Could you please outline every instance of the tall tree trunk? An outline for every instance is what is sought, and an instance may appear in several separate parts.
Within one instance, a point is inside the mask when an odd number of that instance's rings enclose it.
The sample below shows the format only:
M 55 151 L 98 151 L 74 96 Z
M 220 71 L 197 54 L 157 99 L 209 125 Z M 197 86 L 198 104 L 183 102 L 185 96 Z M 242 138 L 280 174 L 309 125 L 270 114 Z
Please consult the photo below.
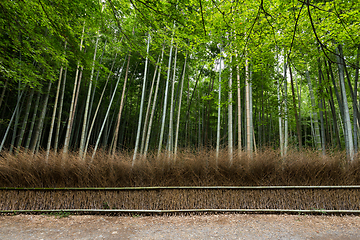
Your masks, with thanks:
M 187 126 L 190 126 L 190 121 L 191 121 L 190 116 L 190 110 L 192 103 L 193 98 L 195 93 L 196 92 L 198 83 L 202 72 L 205 66 L 206 65 L 203 65 L 199 72 L 199 73 L 196 79 L 194 88 L 192 92 L 191 97 L 190 96 L 190 81 L 188 81 L 188 87 L 187 104 L 186 120 L 185 127 L 185 141 L 187 142 L 189 138 L 190 140 L 190 136 L 188 133 L 188 128 L 191 131 L 190 127 Z
M 5 133 L 3 137 L 2 141 L 0 145 L 0 152 L 1 152 L 3 147 L 9 131 L 15 116 L 17 112 L 20 105 L 20 101 L 22 96 L 24 92 L 24 90 L 22 90 L 21 94 L 20 94 L 18 99 L 17 102 L 16 106 L 9 123 Z
M 322 150 L 324 156 L 326 153 L 326 147 L 325 130 L 323 112 L 323 105 L 322 100 L 323 102 L 322 95 L 322 76 L 320 59 L 318 57 L 319 77 L 319 94 L 320 92 L 319 107 L 320 120 L 321 128 L 321 136 Z
M 222 55 L 222 50 L 220 46 L 220 54 L 219 71 L 219 82 L 218 99 L 218 111 L 217 128 L 217 133 L 216 150 L 216 166 L 218 163 L 219 152 L 220 144 L 220 139 L 221 121 L 221 78 L 222 62 L 222 58 L 221 53 Z
M 81 159 L 83 156 L 84 149 L 85 145 L 86 135 L 88 127 L 87 122 L 88 124 L 88 117 L 90 101 L 91 92 L 93 79 L 97 52 L 99 38 L 98 31 L 96 40 L 94 53 L 93 58 L 92 67 L 89 84 L 87 97 L 86 99 L 84 115 L 82 128 L 80 144 L 79 149 L 79 155 Z
M 142 118 L 144 101 L 145 97 L 146 83 L 148 67 L 148 63 L 149 49 L 151 37 L 149 31 L 148 35 L 147 50 L 147 54 L 145 62 L 145 66 L 143 83 L 141 99 L 140 110 L 139 116 L 137 133 L 136 138 L 134 153 L 132 162 L 132 166 L 134 166 L 136 161 L 136 157 L 139 145 L 140 138 L 140 134 L 142 122 Z
M 52 116 L 50 129 L 49 132 L 47 147 L 46 156 L 46 160 L 48 160 L 48 158 L 50 151 L 52 138 L 55 121 L 57 107 L 59 95 L 61 85 L 63 69 L 63 66 L 61 66 L 59 76 L 58 82 L 56 95 L 55 98 L 55 102 L 54 104 Z
M 31 122 L 31 125 L 28 133 L 27 140 L 25 146 L 25 150 L 27 151 L 30 145 L 31 139 L 32 139 L 32 135 L 35 124 L 37 113 L 39 105 L 40 98 L 42 93 L 38 92 L 38 95 L 36 100 L 33 114 Z
M 353 121 L 354 139 L 354 149 L 355 155 L 358 151 L 358 121 L 359 119 L 357 117 L 357 109 L 353 107 Z M 354 89 L 354 100 L 357 101 L 357 80 L 355 80 Z
M 12 152 L 15 142 L 16 136 L 18 125 L 19 120 L 20 116 L 20 111 L 22 108 L 24 101 L 23 99 L 21 103 L 21 104 L 17 110 L 16 113 L 15 117 L 15 121 L 13 131 L 13 135 L 11 140 L 9 152 Z M 21 91 L 21 82 L 19 79 L 18 84 L 18 100 L 20 99 Z M 21 55 L 20 58 L 21 60 Z
M 186 54 L 185 59 L 183 71 L 181 82 L 180 92 L 179 101 L 178 110 L 177 121 L 175 135 L 174 153 L 175 158 L 174 161 L 176 160 L 178 145 L 178 140 L 179 132 L 180 122 L 181 106 L 182 100 L 183 88 L 185 75 L 187 63 L 187 55 L 189 54 Z
M 35 153 L 37 141 L 41 140 L 40 139 L 41 130 L 42 130 L 44 123 L 44 121 L 46 113 L 48 101 L 50 93 L 52 83 L 51 80 L 49 84 L 44 102 L 43 107 L 39 121 L 36 128 L 35 134 L 33 138 L 33 143 L 30 149 L 32 149 L 31 150 L 33 154 Z
M 232 111 L 233 113 L 232 104 L 232 56 L 230 56 L 230 69 L 229 67 L 230 73 L 229 80 L 228 84 L 229 84 L 228 103 L 228 148 L 230 160 L 230 164 L 232 164 L 233 158 L 233 118 Z
M 287 155 L 288 143 L 288 108 L 288 104 L 287 97 L 288 99 L 287 82 L 287 63 L 288 62 L 284 61 L 284 153 L 285 157 Z
M 312 112 L 310 112 L 310 119 L 311 131 L 312 147 L 316 146 L 315 145 L 315 135 L 314 124 L 313 119 Z
M 238 124 L 238 152 L 239 156 L 241 156 L 242 148 L 242 134 L 241 129 L 242 131 L 241 118 L 242 120 L 241 113 L 241 96 L 240 79 L 239 66 L 237 65 L 237 101 Z
M 255 149 L 255 153 L 257 151 L 256 146 L 255 135 L 254 131 L 253 116 L 253 107 L 252 88 L 252 69 L 250 64 L 249 66 L 249 79 L 248 84 L 249 92 L 248 96 L 249 102 L 249 118 L 248 116 L 250 123 L 250 140 L 249 138 L 250 144 L 250 154 L 252 157 L 252 153 Z
M 58 147 L 59 138 L 60 130 L 61 121 L 63 105 L 64 96 L 66 83 L 67 75 L 67 68 L 66 66 L 64 74 L 64 78 L 62 86 L 59 109 L 58 112 L 58 119 L 56 129 L 55 139 L 54 146 L 54 152 L 57 153 Z
M 308 84 L 311 101 L 311 103 L 313 110 L 313 116 L 314 132 L 315 136 L 314 137 L 316 148 L 318 150 L 322 150 L 322 146 L 321 142 L 319 126 L 318 120 L 318 116 L 316 110 L 313 109 L 316 109 L 315 99 L 314 95 L 311 81 L 310 77 L 309 72 L 310 71 L 306 70 L 306 76 Z
M 352 134 L 351 126 L 350 117 L 347 99 L 346 94 L 345 84 L 344 75 L 344 67 L 345 63 L 342 57 L 339 57 L 337 54 L 337 61 L 339 70 L 340 88 L 343 95 L 343 99 L 344 117 L 344 130 L 345 130 L 347 134 L 345 135 L 346 137 L 345 141 L 348 143 L 347 146 L 347 154 L 349 158 L 350 161 L 353 161 L 354 157 L 354 148 Z M 342 56 L 342 46 L 338 44 L 338 53 Z
M 33 99 L 34 91 L 36 89 L 32 88 L 31 91 L 30 95 L 28 99 L 27 106 L 25 111 L 25 115 L 23 121 L 23 123 L 21 129 L 20 135 L 18 139 L 18 141 L 16 145 L 18 150 L 17 149 L 17 154 L 18 152 L 20 147 L 21 147 L 23 139 L 24 136 L 27 123 L 30 111 L 32 99 Z
M 246 141 L 247 151 L 248 155 L 252 156 L 252 141 L 251 122 L 251 112 L 250 107 L 251 109 L 250 96 L 250 89 L 249 64 L 247 58 L 245 61 L 245 80 L 246 108 Z
M 170 50 L 168 65 L 167 74 L 166 84 L 165 88 L 165 92 L 163 108 L 163 112 L 162 119 L 160 136 L 159 140 L 158 153 L 158 157 L 159 157 L 162 150 L 163 138 L 165 125 L 166 117 L 167 104 L 168 92 L 170 76 L 171 64 L 172 57 L 173 41 L 173 37 L 172 35 Z
M 6 79 L 5 84 L 2 91 L 0 99 L 0 108 L 1 108 L 4 97 L 8 84 L 9 80 L 8 82 L 8 79 Z
M 198 132 L 197 137 L 197 147 L 199 150 L 200 152 L 202 144 L 201 133 L 201 105 L 200 94 L 198 90 L 198 94 L 197 98 L 198 96 L 199 107 L 197 112 L 198 124 L 197 128 Z
M 348 85 L 350 91 L 350 95 L 352 99 L 353 111 L 354 115 L 353 118 L 354 132 L 353 139 L 354 149 L 354 153 L 358 152 L 357 151 L 357 129 L 358 119 L 360 119 L 360 113 L 358 109 L 357 98 L 356 99 L 357 92 L 355 95 L 355 93 L 352 87 L 349 74 L 347 70 L 347 66 L 346 65 L 344 61 L 344 63 L 344 69 Z M 342 52 L 341 50 L 340 54 L 343 61 L 345 60 Z
M 360 44 L 358 44 L 357 55 L 356 63 L 355 76 L 355 81 L 354 94 L 354 98 L 356 102 L 357 100 L 357 90 L 358 84 L 359 72 L 359 68 L 360 50 Z M 355 117 L 356 116 L 357 116 L 354 112 L 354 131 L 354 136 L 358 136 L 358 124 L 357 124 L 360 119 L 357 117 Z M 357 153 L 358 149 L 358 144 L 354 144 L 355 146 L 355 153 Z
M 94 159 L 96 153 L 101 137 L 103 131 L 108 118 L 109 113 L 115 94 L 116 94 L 118 85 L 121 77 L 121 73 L 123 72 L 123 68 L 125 63 L 125 60 L 122 69 L 121 67 L 121 71 L 119 74 L 118 79 L 114 88 L 112 96 L 106 113 L 99 133 L 96 141 L 92 156 L 92 159 Z M 121 97 L 121 101 L 119 113 L 119 118 L 121 118 L 121 112 L 123 107 L 123 103 L 125 92 L 127 80 L 129 66 L 130 60 L 130 52 L 129 52 L 127 64 L 126 73 L 124 83 L 122 96 Z M 114 136 L 116 135 L 116 140 L 119 128 L 119 124 L 117 124 Z M 114 155 L 116 148 L 116 141 L 112 149 L 112 155 Z M 120 119 L 118 122 L 120 123 Z M 111 151 L 111 146 L 110 149 Z
M 260 149 L 263 145 L 262 137 L 263 129 L 263 125 L 264 125 L 263 121 L 264 117 L 263 117 L 265 112 L 264 111 L 264 87 L 262 84 L 261 89 L 261 94 L 260 99 L 261 103 L 259 108 L 258 123 L 258 137 L 259 147 Z M 264 81 L 263 76 L 262 74 L 261 80 Z
M 278 101 L 279 121 L 279 131 L 280 149 L 281 155 L 283 158 L 284 154 L 284 144 L 283 135 L 282 118 L 282 106 L 281 108 L 282 103 L 280 97 L 280 79 L 278 79 L 277 84 L 277 97 Z
M 97 86 L 98 81 L 99 77 L 100 71 L 102 68 L 101 66 L 97 71 L 97 73 L 94 84 L 90 103 L 88 116 L 86 125 L 89 126 L 92 114 L 92 112 Z M 88 132 L 90 131 L 88 129 L 85 134 L 87 137 L 86 136 L 86 141 L 84 149 L 84 154 L 83 156 L 84 160 L 86 156 L 86 152 L 88 148 L 87 138 L 88 140 L 91 136 L 92 135 Z M 107 40 L 105 40 L 102 53 L 99 61 L 99 65 L 101 65 L 105 51 L 107 42 Z M 109 75 L 110 73 L 111 75 L 112 70 L 111 68 Z M 116 56 L 117 56 L 117 51 L 115 55 Z M 116 57 L 114 58 L 116 59 Z M 93 118 L 94 120 L 94 117 Z
M 170 108 L 169 119 L 168 146 L 168 150 L 169 158 L 173 150 L 173 144 L 174 140 L 173 133 L 173 128 L 174 110 L 174 93 L 175 87 L 176 73 L 177 55 L 178 49 L 177 44 L 175 48 L 174 64 L 173 69 L 173 73 L 171 85 L 171 93 Z
M 126 87 L 128 76 L 130 60 L 131 52 L 129 52 L 127 64 L 125 76 L 122 93 L 121 98 L 121 100 L 118 114 L 115 131 L 113 138 L 114 138 L 114 142 L 113 144 L 111 156 L 112 155 L 113 157 L 117 148 L 117 144 L 119 129 L 122 112 L 124 104 L 125 95 Z M 115 90 L 113 91 L 116 91 L 116 87 Z M 94 157 L 94 154 L 93 155 Z
M 291 65 L 289 65 L 289 71 L 291 83 L 292 94 L 295 117 L 297 132 L 298 141 L 299 145 L 299 150 L 303 149 L 302 148 L 302 140 L 301 129 L 301 125 L 299 120 L 297 108 L 295 96 L 294 83 L 292 74 Z
M 334 89 L 335 95 L 337 99 L 339 107 L 340 113 L 343 119 L 344 112 L 343 114 L 343 108 L 344 110 L 343 105 L 342 98 L 339 93 L 335 80 L 335 79 L 331 65 L 331 63 L 329 60 L 329 65 L 328 67 L 330 74 Z
M 79 67 L 79 62 L 78 62 L 75 76 L 74 85 L 71 103 L 69 113 L 69 117 L 68 121 L 66 134 L 64 143 L 63 152 L 65 154 L 67 154 L 69 149 L 70 138 L 72 130 L 72 126 L 75 112 L 76 106 L 76 93 L 80 87 L 80 83 L 81 77 L 79 77 L 79 84 L 78 81 Z M 84 22 L 82 32 L 81 40 L 80 45 L 80 51 L 82 50 L 83 44 L 84 35 L 85 25 L 85 20 Z
M 77 85 L 78 85 L 77 91 L 76 92 L 75 99 L 73 107 L 73 112 L 72 117 L 70 123 L 70 143 L 73 138 L 74 134 L 73 127 L 74 123 L 76 123 L 76 119 L 79 119 L 83 116 L 84 107 L 83 109 L 84 104 L 85 100 L 86 99 L 82 99 L 82 104 L 80 105 L 81 113 L 82 114 L 77 114 L 78 110 L 77 105 L 79 97 L 80 91 L 81 82 L 82 78 L 83 70 L 83 66 L 81 66 L 80 72 Z M 78 122 L 78 126 L 76 129 L 76 136 L 78 136 L 78 134 L 81 128 L 81 124 L 80 119 Z M 76 146 L 77 144 L 77 139 L 79 138 L 75 138 L 75 140 L 73 140 L 73 144 L 74 142 Z
M 328 66 L 326 65 L 326 61 L 324 61 L 326 67 L 327 67 L 327 71 L 328 79 L 332 78 L 331 79 L 333 84 L 334 90 L 335 95 L 339 106 L 340 113 L 340 122 L 344 120 L 344 111 L 342 99 L 339 94 L 339 92 L 336 84 L 335 79 L 331 65 L 331 61 L 328 62 L 329 65 Z M 340 143 L 339 148 L 340 150 L 342 147 Z M 331 94 L 331 91 L 332 93 L 331 87 L 329 89 Z M 334 108 L 335 110 L 335 105 L 333 102 Z M 338 127 L 338 133 L 340 132 Z M 346 135 L 346 132 L 344 132 L 344 135 Z M 345 142 L 345 146 L 347 143 L 348 142 Z M 336 122 L 333 124 L 337 124 Z
M 159 86 L 161 74 L 161 69 L 163 58 L 164 51 L 164 47 L 163 45 L 160 62 L 159 66 L 158 77 L 155 89 L 154 98 L 152 106 L 152 108 L 149 121 L 148 128 L 146 132 L 146 138 L 144 150 L 143 156 L 146 157 L 147 155 L 149 145 L 149 141 L 152 128 L 152 124 L 154 116 L 155 109 L 156 107 L 157 97 Z
M 144 122 L 143 132 L 141 142 L 140 154 L 142 155 L 144 154 L 145 140 L 147 134 L 150 111 L 154 87 L 157 74 L 159 65 L 160 56 L 158 56 L 153 76 L 153 78 L 150 89 L 149 93 L 148 102 L 147 106 L 146 111 Z
M 95 122 L 99 109 L 101 105 L 104 94 L 109 80 L 111 75 L 113 74 L 113 68 L 116 61 L 117 53 L 116 53 L 109 73 L 105 84 L 101 95 L 96 109 L 94 114 L 92 122 L 87 135 L 87 140 L 84 149 L 84 153 L 83 158 L 87 157 L 86 156 L 89 143 L 91 135 Z M 108 125 L 108 121 L 106 120 L 105 121 Z M 125 61 L 124 59 L 124 63 L 125 65 Z
M 107 137 L 109 141 L 110 135 L 112 140 L 110 141 L 109 152 L 110 153 L 111 153 L 113 145 L 114 137 L 113 139 L 114 134 L 112 134 L 115 129 L 113 125 L 115 117 L 117 114 L 117 112 L 115 110 L 112 114 L 111 120 L 109 121 L 110 129 L 114 130 L 112 131 L 108 131 L 106 134 L 106 139 Z M 122 96 L 121 97 L 120 93 L 115 104 L 115 106 L 119 106 L 120 101 Z M 114 91 L 113 86 L 112 86 L 110 90 L 110 93 Z M 121 67 L 119 67 L 119 69 L 115 72 L 120 72 Z M 126 57 L 124 62 L 125 64 L 127 60 Z M 125 98 L 126 100 L 126 95 Z
M 337 142 L 338 148 L 339 149 L 341 150 L 341 144 L 340 137 L 338 129 L 339 129 L 338 127 L 336 113 L 335 105 L 334 103 L 332 90 L 330 85 L 329 87 L 329 90 L 327 90 L 327 94 L 330 96 L 329 101 L 329 103 L 333 119 L 333 122 L 335 134 Z
M 300 127 L 300 131 L 301 129 L 302 120 L 301 113 L 301 102 L 302 104 L 301 97 L 302 90 L 303 89 L 299 88 L 299 84 L 298 83 L 297 78 L 295 78 L 295 82 L 297 90 L 298 98 L 298 106 L 299 112 L 298 112 Z M 299 80 L 302 80 L 302 76 L 301 79 Z
M 349 74 L 347 68 L 346 64 L 344 64 L 344 69 L 348 85 L 350 92 L 350 94 L 352 101 L 354 111 L 354 115 L 355 113 L 357 119 L 360 119 L 360 112 L 358 111 L 358 107 L 357 100 L 354 93 L 351 82 Z M 341 54 L 343 60 L 344 62 L 344 57 L 342 51 Z

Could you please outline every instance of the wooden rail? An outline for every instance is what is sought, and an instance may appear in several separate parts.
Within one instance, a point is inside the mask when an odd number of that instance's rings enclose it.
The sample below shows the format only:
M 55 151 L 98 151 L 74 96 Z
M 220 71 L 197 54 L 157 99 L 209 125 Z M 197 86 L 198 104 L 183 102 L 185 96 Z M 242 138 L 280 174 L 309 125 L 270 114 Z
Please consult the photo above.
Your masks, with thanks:
M 155 214 L 178 213 L 248 213 L 287 214 L 360 214 L 360 210 L 336 210 L 314 209 L 307 210 L 301 209 L 188 209 L 166 210 L 153 210 L 131 209 L 49 209 L 45 210 L 37 209 L 32 210 L 0 210 L 0 213 L 14 214 L 29 213 L 93 213 L 100 213 L 104 214 L 109 213 L 121 213 L 144 214 Z
M 343 186 L 165 186 L 143 187 L 75 187 L 53 188 L 36 188 L 8 187 L 0 187 L 0 190 L 7 190 L 30 191 L 120 191 L 124 190 L 128 191 L 145 190 L 173 190 L 177 189 L 188 190 L 194 189 L 203 190 L 222 190 L 220 189 L 229 190 L 233 189 L 236 190 L 270 190 L 293 189 L 360 189 L 360 185 L 345 185 Z

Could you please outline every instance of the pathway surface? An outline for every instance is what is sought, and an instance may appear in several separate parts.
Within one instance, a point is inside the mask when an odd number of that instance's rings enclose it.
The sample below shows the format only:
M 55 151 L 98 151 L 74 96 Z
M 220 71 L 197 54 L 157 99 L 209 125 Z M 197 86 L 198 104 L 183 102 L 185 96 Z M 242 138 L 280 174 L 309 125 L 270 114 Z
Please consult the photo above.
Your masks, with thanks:
M 27 239 L 340 239 L 360 239 L 360 216 L 318 216 L 296 215 L 270 215 L 248 214 L 220 214 L 218 215 L 166 216 L 128 216 L 78 215 L 74 215 L 67 217 L 61 217 L 42 215 L 30 215 L 0 216 L 0 239 L 10 239 L 14 240 Z

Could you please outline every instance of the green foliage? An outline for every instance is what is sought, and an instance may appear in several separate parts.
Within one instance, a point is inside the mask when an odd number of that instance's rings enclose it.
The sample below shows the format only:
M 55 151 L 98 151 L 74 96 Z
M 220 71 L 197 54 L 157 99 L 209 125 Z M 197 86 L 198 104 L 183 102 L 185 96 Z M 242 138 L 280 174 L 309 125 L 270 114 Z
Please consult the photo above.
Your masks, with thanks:
M 71 212 L 61 211 L 54 211 L 56 212 L 52 212 L 44 214 L 42 215 L 53 216 L 56 218 L 65 218 L 71 216 L 72 214 Z
M 103 209 L 110 209 L 110 207 L 107 202 L 103 202 Z
M 186 71 L 184 94 L 190 96 L 194 94 L 194 103 L 188 103 L 188 98 L 184 97 L 181 112 L 190 116 L 181 120 L 183 125 L 201 118 L 209 123 L 209 129 L 214 128 L 217 104 L 216 93 L 219 86 L 218 78 L 219 70 L 220 49 L 224 63 L 222 67 L 222 100 L 220 105 L 224 108 L 231 103 L 227 102 L 229 90 L 233 92 L 233 104 L 237 103 L 237 88 L 240 88 L 240 99 L 244 104 L 245 70 L 245 59 L 250 63 L 252 75 L 250 80 L 253 88 L 254 112 L 272 116 L 265 120 L 269 123 L 279 116 L 276 85 L 282 74 L 279 66 L 286 60 L 293 67 L 294 77 L 299 80 L 302 91 L 301 115 L 309 118 L 309 112 L 320 110 L 310 105 L 306 82 L 300 82 L 300 77 L 308 70 L 313 83 L 316 99 L 328 99 L 332 97 L 326 90 L 333 84 L 326 75 L 324 61 L 335 61 L 335 47 L 339 44 L 344 45 L 344 53 L 351 81 L 355 78 L 356 53 L 360 38 L 360 3 L 356 1 L 335 0 L 331 1 L 313 1 L 309 4 L 301 1 L 225 1 L 193 0 L 175 1 L 111 0 L 103 1 L 77 0 L 71 1 L 31 0 L 29 1 L 4 1 L 0 3 L 0 83 L 2 87 L 8 81 L 9 102 L 15 102 L 17 90 L 33 88 L 40 92 L 50 81 L 57 82 L 60 66 L 67 67 L 68 71 L 65 95 L 65 99 L 71 99 L 77 66 L 83 67 L 83 79 L 79 92 L 79 102 L 83 101 L 90 75 L 96 38 L 99 36 L 99 51 L 104 55 L 95 59 L 95 71 L 99 72 L 95 85 L 95 102 L 99 98 L 109 73 L 110 77 L 102 107 L 108 105 L 112 91 L 109 89 L 117 78 L 126 55 L 131 53 L 131 58 L 126 103 L 126 125 L 122 131 L 130 135 L 135 124 L 131 120 L 138 115 L 138 92 L 140 91 L 144 72 L 144 59 L 149 56 L 150 64 L 149 77 L 154 73 L 155 63 L 163 48 L 165 52 L 163 61 L 159 99 L 162 97 L 171 41 L 178 47 L 178 66 L 175 70 L 177 87 L 187 53 L 189 59 Z M 151 36 L 150 55 L 146 56 L 146 37 L 149 32 Z M 319 60 L 325 76 L 321 85 L 318 84 Z M 67 100 L 64 106 L 63 118 L 67 117 L 70 104 Z M 9 121 L 8 113 L 0 122 L 5 126 Z M 116 53 L 117 57 L 114 69 L 109 72 Z M 120 107 L 114 103 L 111 109 L 113 113 Z M 161 107 L 157 107 L 155 118 L 161 114 Z M 120 94 L 122 87 L 121 82 L 118 87 L 116 98 Z M 198 110 L 206 112 L 207 116 L 200 117 Z M 228 87 L 231 71 L 233 85 Z M 237 67 L 239 72 L 240 82 L 237 86 Z M 290 115 L 294 110 L 292 104 L 289 104 Z M 56 93 L 53 88 L 50 95 L 53 99 Z M 285 100 L 281 90 L 281 103 Z M 13 106 L 7 103 L 6 111 Z M 293 118 L 290 127 L 294 130 Z M 50 122 L 50 117 L 46 117 L 46 122 Z M 256 120 L 255 124 L 264 125 Z M 86 31 L 82 37 L 82 28 Z M 336 79 L 338 74 L 334 68 Z M 291 103 L 289 94 L 287 101 Z M 157 104 L 162 104 L 160 99 Z

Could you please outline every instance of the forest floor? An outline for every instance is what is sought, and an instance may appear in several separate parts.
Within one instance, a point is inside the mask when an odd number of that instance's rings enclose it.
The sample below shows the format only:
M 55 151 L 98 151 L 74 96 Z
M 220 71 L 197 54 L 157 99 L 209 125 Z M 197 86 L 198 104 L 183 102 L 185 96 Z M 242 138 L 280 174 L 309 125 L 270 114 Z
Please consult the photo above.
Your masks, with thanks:
M 360 216 L 290 215 L 232 214 L 207 215 L 169 216 L 115 216 L 93 215 L 73 215 L 65 217 L 46 215 L 30 215 L 0 216 L 0 239 L 11 239 L 15 240 L 26 239 L 359 239 L 360 233 Z

